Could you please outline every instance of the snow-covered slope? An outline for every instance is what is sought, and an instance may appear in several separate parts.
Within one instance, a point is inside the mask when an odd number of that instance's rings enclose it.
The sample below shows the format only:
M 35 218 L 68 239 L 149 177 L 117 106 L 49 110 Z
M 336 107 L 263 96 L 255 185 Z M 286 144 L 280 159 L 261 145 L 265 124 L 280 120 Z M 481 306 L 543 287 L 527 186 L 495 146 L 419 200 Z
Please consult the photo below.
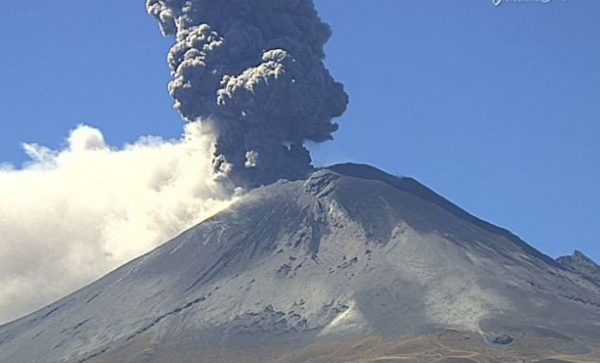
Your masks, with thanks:
M 253 191 L 232 207 L 71 295 L 31 315 L 0 327 L 0 362 L 80 362 L 93 361 L 186 362 L 265 362 L 322 342 L 350 341 L 373 336 L 396 339 L 442 331 L 458 331 L 477 335 L 492 348 L 510 345 L 521 348 L 520 342 L 552 342 L 551 350 L 563 354 L 585 354 L 600 340 L 600 286 L 537 251 L 507 231 L 473 217 L 412 179 L 393 177 L 369 166 L 346 164 L 317 171 L 305 180 L 279 182 Z

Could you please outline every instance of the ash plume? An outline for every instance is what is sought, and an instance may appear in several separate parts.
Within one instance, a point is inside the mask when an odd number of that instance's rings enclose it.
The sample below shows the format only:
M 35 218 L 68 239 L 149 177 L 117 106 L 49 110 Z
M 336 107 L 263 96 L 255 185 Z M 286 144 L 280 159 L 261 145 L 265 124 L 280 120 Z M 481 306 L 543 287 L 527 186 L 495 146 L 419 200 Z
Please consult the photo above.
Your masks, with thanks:
M 323 64 L 324 54 L 323 48 L 331 34 L 330 27 L 321 21 L 311 0 L 146 0 L 147 12 L 157 18 L 165 36 L 175 36 L 176 42 L 169 52 L 168 60 L 173 78 L 169 85 L 169 91 L 175 102 L 175 107 L 187 122 L 202 121 L 212 128 L 216 136 L 212 167 L 235 184 L 248 187 L 269 183 L 280 178 L 300 178 L 311 169 L 311 157 L 304 144 L 306 140 L 321 142 L 331 139 L 338 126 L 332 119 L 343 114 L 349 101 L 341 83 L 335 81 Z

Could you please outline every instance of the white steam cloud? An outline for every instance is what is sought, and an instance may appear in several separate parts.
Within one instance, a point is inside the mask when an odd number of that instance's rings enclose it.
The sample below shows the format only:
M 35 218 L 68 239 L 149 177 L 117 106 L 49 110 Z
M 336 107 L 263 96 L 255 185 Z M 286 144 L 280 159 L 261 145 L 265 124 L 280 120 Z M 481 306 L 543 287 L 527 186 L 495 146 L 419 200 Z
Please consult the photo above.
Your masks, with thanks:
M 231 194 L 223 189 L 223 184 L 215 181 L 211 159 L 214 136 L 203 130 L 200 123 L 189 123 L 180 140 L 166 140 L 156 137 L 143 137 L 133 144 L 118 149 L 108 145 L 99 130 L 85 125 L 79 126 L 71 132 L 64 149 L 58 151 L 34 144 L 25 144 L 24 149 L 31 160 L 23 168 L 17 169 L 6 165 L 0 166 L 0 323 L 9 321 L 53 301 L 86 284 L 133 258 L 151 249 L 227 206 L 232 200 Z

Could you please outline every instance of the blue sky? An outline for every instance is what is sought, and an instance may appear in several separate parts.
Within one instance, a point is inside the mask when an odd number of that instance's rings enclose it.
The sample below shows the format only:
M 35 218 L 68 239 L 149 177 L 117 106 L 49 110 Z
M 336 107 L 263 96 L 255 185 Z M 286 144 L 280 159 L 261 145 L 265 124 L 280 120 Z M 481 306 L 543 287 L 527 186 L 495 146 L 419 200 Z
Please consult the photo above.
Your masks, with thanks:
M 312 146 L 314 159 L 319 165 L 347 160 L 373 164 L 391 173 L 413 176 L 474 214 L 510 229 L 544 252 L 554 256 L 580 249 L 600 262 L 600 28 L 600 2 L 593 0 L 554 0 L 546 4 L 538 2 L 518 3 L 506 1 L 497 8 L 489 0 L 424 1 L 420 0 L 316 0 L 322 18 L 331 25 L 335 33 L 327 48 L 327 65 L 336 78 L 344 83 L 352 100 L 348 112 L 339 120 L 340 128 L 333 143 Z M 60 2 L 8 0 L 3 3 L 3 19 L 0 23 L 0 106 L 0 162 L 21 163 L 27 158 L 18 145 L 22 142 L 35 142 L 54 147 L 62 145 L 69 130 L 82 122 L 102 129 L 111 144 L 121 145 L 147 133 L 172 138 L 181 134 L 181 123 L 166 89 L 169 75 L 165 57 L 172 40 L 161 38 L 155 20 L 146 15 L 143 1 L 94 1 L 64 0 Z

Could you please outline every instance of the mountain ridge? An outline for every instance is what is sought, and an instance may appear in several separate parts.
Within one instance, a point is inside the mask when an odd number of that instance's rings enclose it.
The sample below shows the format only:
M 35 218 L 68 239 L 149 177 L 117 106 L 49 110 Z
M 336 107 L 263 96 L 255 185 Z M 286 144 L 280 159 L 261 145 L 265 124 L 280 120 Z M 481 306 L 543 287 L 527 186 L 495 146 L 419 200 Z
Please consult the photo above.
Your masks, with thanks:
M 557 261 L 558 263 L 566 268 L 571 270 L 595 283 L 600 287 L 600 267 L 597 263 L 580 251 L 575 250 L 573 254 L 569 256 L 563 256 L 558 258 Z
M 532 247 L 508 229 L 502 228 L 475 216 L 442 196 L 412 177 L 397 177 L 366 164 L 343 163 L 333 165 L 328 169 L 350 176 L 368 179 L 376 179 L 409 192 L 426 200 L 436 204 L 449 212 L 466 219 L 484 229 L 494 233 L 498 233 L 503 235 L 519 244 L 523 244 L 530 252 L 534 252 L 548 263 L 554 264 L 555 260 Z

